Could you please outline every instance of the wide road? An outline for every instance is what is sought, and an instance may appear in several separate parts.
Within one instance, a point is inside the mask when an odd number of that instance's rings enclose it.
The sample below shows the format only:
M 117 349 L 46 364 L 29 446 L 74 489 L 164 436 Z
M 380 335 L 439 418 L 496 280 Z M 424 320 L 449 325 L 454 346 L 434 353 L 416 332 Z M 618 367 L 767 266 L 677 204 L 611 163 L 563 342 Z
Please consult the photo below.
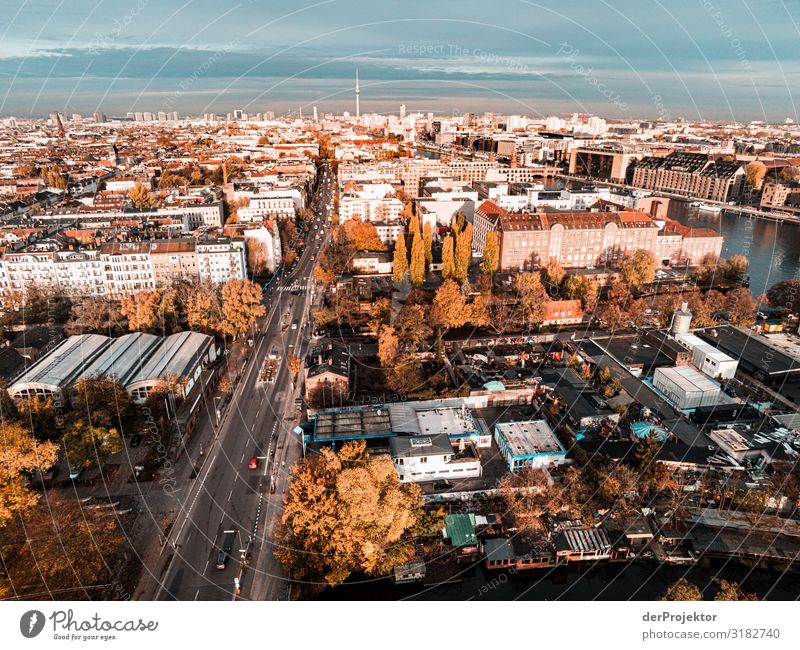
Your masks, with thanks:
M 294 270 L 285 272 L 267 294 L 268 312 L 258 325 L 253 353 L 236 387 L 213 442 L 205 453 L 204 462 L 190 489 L 186 491 L 163 553 L 172 554 L 155 598 L 181 600 L 231 600 L 237 596 L 237 587 L 241 576 L 241 598 L 276 599 L 287 597 L 287 577 L 273 557 L 272 529 L 281 509 L 288 469 L 301 453 L 301 443 L 293 432 L 296 388 L 286 363 L 289 354 L 295 353 L 302 358 L 308 338 L 308 318 L 313 295 L 313 272 L 320 253 L 328 238 L 327 227 L 333 180 L 327 164 L 320 165 L 318 192 L 320 197 L 305 249 Z M 258 376 L 263 360 L 274 349 L 283 357 L 274 382 L 260 382 Z M 224 569 L 215 568 L 220 546 L 228 530 L 237 531 L 233 549 Z M 258 460 L 258 467 L 252 470 L 247 466 L 254 455 Z M 244 567 L 241 560 L 245 550 L 249 555 L 249 567 Z

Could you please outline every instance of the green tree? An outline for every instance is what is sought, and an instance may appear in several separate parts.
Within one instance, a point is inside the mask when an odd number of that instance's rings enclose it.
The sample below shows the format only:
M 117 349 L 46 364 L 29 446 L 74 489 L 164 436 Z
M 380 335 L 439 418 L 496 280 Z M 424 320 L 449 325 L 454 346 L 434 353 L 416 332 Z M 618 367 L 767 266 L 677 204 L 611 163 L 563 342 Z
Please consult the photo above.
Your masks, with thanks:
M 425 277 L 425 257 L 423 240 L 418 231 L 414 234 L 412 243 L 410 271 L 412 286 L 419 287 L 423 284 Z
M 409 273 L 409 268 L 405 237 L 402 233 L 398 237 L 395 245 L 393 263 L 393 280 L 398 283 L 403 282 Z
M 482 263 L 482 271 L 488 275 L 494 275 L 498 269 L 499 263 L 499 248 L 498 235 L 495 230 L 487 232 L 484 247 L 484 253 Z

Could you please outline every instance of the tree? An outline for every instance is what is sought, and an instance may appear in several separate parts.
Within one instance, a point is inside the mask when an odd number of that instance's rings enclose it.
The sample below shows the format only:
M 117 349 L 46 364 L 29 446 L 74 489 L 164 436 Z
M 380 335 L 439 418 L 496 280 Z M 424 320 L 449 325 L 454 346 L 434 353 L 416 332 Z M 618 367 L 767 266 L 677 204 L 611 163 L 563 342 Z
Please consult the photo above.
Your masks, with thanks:
M 735 280 L 739 280 L 743 279 L 749 268 L 749 261 L 747 257 L 743 255 L 733 255 L 727 262 L 726 276 L 730 279 Z
M 93 426 L 81 420 L 77 420 L 68 427 L 63 438 L 66 454 L 66 460 L 71 468 L 77 468 L 102 467 L 109 456 L 120 451 L 122 447 L 121 436 L 116 428 L 108 428 L 100 426 Z
M 444 239 L 442 251 L 442 276 L 444 280 L 455 278 L 455 257 L 453 237 L 449 234 Z
M 754 321 L 756 313 L 756 304 L 750 291 L 744 287 L 740 287 L 729 292 L 726 297 L 726 308 L 730 317 L 731 322 L 738 325 L 750 324 Z
M 761 189 L 767 170 L 766 166 L 761 161 L 752 161 L 745 166 L 746 185 L 753 191 L 757 191 Z
M 423 237 L 426 273 L 429 269 L 433 260 L 432 248 L 433 238 L 432 228 L 430 223 L 426 222 L 423 229 Z
M 400 341 L 394 328 L 390 326 L 386 326 L 381 329 L 378 339 L 378 357 L 383 368 L 391 367 L 397 359 L 400 348 Z
M 418 231 L 413 236 L 412 244 L 410 272 L 412 286 L 417 287 L 421 287 L 425 279 L 425 261 L 424 244 Z
M 396 241 L 393 262 L 393 278 L 395 282 L 400 283 L 404 281 L 409 272 L 408 257 L 406 247 L 405 236 L 401 233 Z
M 544 315 L 544 305 L 548 299 L 548 295 L 541 281 L 539 273 L 525 272 L 515 276 L 514 282 L 522 324 L 528 328 L 538 325 L 542 322 Z
M 620 265 L 620 268 L 623 281 L 629 285 L 633 290 L 638 292 L 643 286 L 651 283 L 654 279 L 658 263 L 652 252 L 642 249 L 638 249 L 631 253 L 626 253 Z
M 287 366 L 289 370 L 292 374 L 296 374 L 300 371 L 301 365 L 301 359 L 295 354 L 290 354 L 287 359 Z
M 454 279 L 463 284 L 467 279 L 472 257 L 472 246 L 473 228 L 472 224 L 467 224 L 462 231 L 456 231 L 455 244 L 455 270 Z
M 70 319 L 65 328 L 66 334 L 73 335 L 91 333 L 103 333 L 107 335 L 119 329 L 122 325 L 122 318 L 120 310 L 120 302 L 106 297 L 95 297 L 87 296 L 75 302 L 72 306 Z
M 128 192 L 128 196 L 134 208 L 139 209 L 150 208 L 154 206 L 156 202 L 153 193 L 144 185 L 140 183 L 136 183 Z
M 444 329 L 460 327 L 467 323 L 470 317 L 470 310 L 466 303 L 466 299 L 457 283 L 451 279 L 446 281 L 437 289 L 431 310 L 431 319 L 434 324 Z
M 186 301 L 186 312 L 188 325 L 191 329 L 203 332 L 208 334 L 212 334 L 220 330 L 220 326 L 222 319 L 222 306 L 219 292 L 210 282 L 194 285 L 189 289 Z
M 408 232 L 412 234 L 421 234 L 420 229 L 420 223 L 418 215 L 412 215 L 409 220 Z
M 542 267 L 540 271 L 541 281 L 552 287 L 559 287 L 565 275 L 565 271 L 557 258 L 551 257 L 545 266 Z
M 516 526 L 524 532 L 531 533 L 541 533 L 544 528 L 540 518 L 547 513 L 546 501 L 542 496 L 548 485 L 548 476 L 543 470 L 527 467 L 519 471 L 506 474 L 500 481 L 499 490 L 506 507 Z
M 133 403 L 129 393 L 116 377 L 102 376 L 96 377 L 83 377 L 76 383 L 74 403 L 76 410 L 85 414 L 89 422 L 106 427 L 110 427 L 114 420 L 131 415 L 133 408 Z
M 419 304 L 414 304 L 407 301 L 403 306 L 396 319 L 394 326 L 400 341 L 406 351 L 415 352 L 419 350 L 424 342 L 430 338 L 433 332 L 428 322 L 428 315 L 425 308 Z
M 46 501 L 25 513 L 21 523 L 0 531 L 0 545 L 3 549 L 3 562 L 6 579 L 0 581 L 0 599 L 50 599 L 55 594 L 64 599 L 86 599 L 103 592 L 90 588 L 108 584 L 116 574 L 119 554 L 124 540 L 118 517 L 110 516 L 109 510 L 104 508 L 87 508 L 78 500 L 65 498 L 51 492 Z
M 62 174 L 58 166 L 56 165 L 50 165 L 42 168 L 41 175 L 47 186 L 50 187 L 62 190 L 66 190 L 68 185 L 66 178 Z
M 258 240 L 254 236 L 245 238 L 246 255 L 248 270 L 252 276 L 257 276 L 267 272 L 267 262 L 269 258 L 269 251 L 266 242 Z
M 702 601 L 703 597 L 699 588 L 685 578 L 681 578 L 669 586 L 665 593 L 660 599 L 663 601 Z
M 30 431 L 17 422 L 0 421 L 0 528 L 6 525 L 13 516 L 27 512 L 36 504 L 38 497 L 37 493 L 30 489 L 24 473 L 29 472 L 44 471 L 50 468 L 56 461 L 58 450 L 57 444 L 49 442 L 40 443 L 33 436 Z
M 486 239 L 484 245 L 484 253 L 482 263 L 482 269 L 485 274 L 493 276 L 497 271 L 499 264 L 499 250 L 498 235 L 496 231 L 492 230 L 486 233 Z
M 789 311 L 795 313 L 800 312 L 800 280 L 790 279 L 778 283 L 772 286 L 767 292 L 767 297 L 771 305 L 785 308 Z
M 758 595 L 751 593 L 747 593 L 741 590 L 738 583 L 720 579 L 718 583 L 719 589 L 714 598 L 715 601 L 755 601 L 759 600 Z
M 326 448 L 317 455 L 311 455 L 294 466 L 284 510 L 276 532 L 277 540 L 275 555 L 296 580 L 320 588 L 322 582 L 332 585 L 342 583 L 354 570 L 375 576 L 387 575 L 396 564 L 410 559 L 415 552 L 410 534 L 420 517 L 422 504 L 418 485 L 402 485 L 389 457 L 370 457 L 364 441 L 346 442 L 338 453 Z
M 376 228 L 372 223 L 353 218 L 345 222 L 343 226 L 346 235 L 354 249 L 358 250 L 375 251 L 382 251 L 386 250 L 385 244 L 381 241 Z
M 153 290 L 142 290 L 137 293 L 124 296 L 121 301 L 120 310 L 121 315 L 127 319 L 129 331 L 156 332 L 159 319 L 163 292 L 160 288 Z
M 52 398 L 35 395 L 34 396 L 21 399 L 16 405 L 16 409 L 22 422 L 29 425 L 34 434 L 40 438 L 49 438 L 53 436 L 56 426 L 56 417 Z
M 258 317 L 263 316 L 266 310 L 262 303 L 262 288 L 251 281 L 236 278 L 232 278 L 224 284 L 222 291 L 222 319 L 220 326 L 221 332 L 234 338 L 247 332 Z
M 597 315 L 611 330 L 623 327 L 629 322 L 630 318 L 627 310 L 632 300 L 630 293 L 626 284 L 619 282 L 612 285 L 606 297 L 597 310 Z

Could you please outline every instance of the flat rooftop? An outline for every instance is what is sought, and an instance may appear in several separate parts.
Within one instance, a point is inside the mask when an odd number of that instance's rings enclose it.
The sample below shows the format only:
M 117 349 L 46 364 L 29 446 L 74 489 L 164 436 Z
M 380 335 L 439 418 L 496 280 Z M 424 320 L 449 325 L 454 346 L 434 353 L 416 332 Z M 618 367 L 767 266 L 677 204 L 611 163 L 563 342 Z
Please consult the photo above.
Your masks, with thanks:
M 395 403 L 388 406 L 390 412 L 392 430 L 398 433 L 408 433 L 414 435 L 433 435 L 441 433 L 445 434 L 452 438 L 457 437 L 479 435 L 480 428 L 471 410 L 461 398 Z
M 388 409 L 384 407 L 356 407 L 348 409 L 325 409 L 317 412 L 314 421 L 314 440 L 319 441 L 348 440 L 356 439 L 394 436 Z
M 719 384 L 713 381 L 697 370 L 689 366 L 680 366 L 669 368 L 658 368 L 656 371 L 656 376 L 661 375 L 679 385 L 686 390 L 707 392 L 712 391 L 719 390 Z
M 514 458 L 521 458 L 545 454 L 552 454 L 566 451 L 545 420 L 531 420 L 526 421 L 499 423 L 494 425 L 502 439 L 502 443 Z
M 771 345 L 767 337 L 731 326 L 720 326 L 698 331 L 698 335 L 704 340 L 716 346 L 742 363 L 746 370 L 758 371 L 767 376 L 775 377 L 783 375 L 800 373 L 800 360 L 786 354 L 776 347 Z

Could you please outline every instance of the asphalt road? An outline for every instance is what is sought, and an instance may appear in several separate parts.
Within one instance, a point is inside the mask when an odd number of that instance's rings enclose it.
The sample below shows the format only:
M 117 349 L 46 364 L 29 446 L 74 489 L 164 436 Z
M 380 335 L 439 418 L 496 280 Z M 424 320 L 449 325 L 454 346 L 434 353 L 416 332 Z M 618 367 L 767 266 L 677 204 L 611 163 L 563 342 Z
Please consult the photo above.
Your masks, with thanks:
M 301 453 L 301 443 L 292 431 L 295 425 L 295 386 L 285 361 L 292 352 L 302 358 L 308 339 L 308 317 L 313 295 L 313 272 L 321 250 L 327 242 L 328 205 L 334 180 L 324 164 L 320 170 L 320 200 L 304 251 L 293 271 L 276 280 L 268 295 L 269 311 L 258 325 L 259 331 L 254 338 L 254 351 L 238 384 L 212 444 L 205 453 L 203 464 L 190 489 L 186 491 L 163 553 L 171 555 L 155 598 L 170 600 L 230 600 L 238 597 L 259 600 L 286 598 L 288 591 L 287 576 L 273 555 L 272 531 L 281 511 L 288 470 Z M 271 384 L 258 381 L 259 370 L 264 359 L 272 349 L 279 349 L 282 359 L 277 376 Z M 227 530 L 236 530 L 236 539 L 227 566 L 220 570 L 215 566 L 220 546 Z M 252 456 L 258 457 L 258 467 L 252 470 L 247 467 Z M 246 550 L 249 560 L 246 567 L 240 561 Z M 299 295 L 292 294 L 293 287 L 306 289 Z M 237 594 L 237 582 L 242 590 Z

